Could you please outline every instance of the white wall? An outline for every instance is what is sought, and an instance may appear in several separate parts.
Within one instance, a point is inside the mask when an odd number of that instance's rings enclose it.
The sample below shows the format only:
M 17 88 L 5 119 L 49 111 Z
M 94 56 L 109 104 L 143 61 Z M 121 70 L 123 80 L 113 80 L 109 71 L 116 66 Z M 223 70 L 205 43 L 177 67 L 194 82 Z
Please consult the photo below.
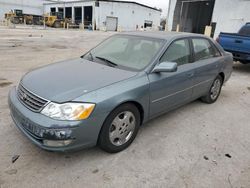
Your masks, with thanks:
M 46 1 L 40 0 L 0 0 L 0 20 L 4 19 L 4 14 L 12 10 L 17 9 L 23 10 L 23 13 L 39 15 L 42 15 L 43 13 L 43 3 Z
M 68 2 L 66 3 L 48 3 L 44 4 L 44 12 L 46 13 L 50 13 L 51 7 L 55 7 L 56 9 L 56 11 L 58 11 L 58 7 L 72 7 L 72 18 L 74 22 L 74 7 L 82 7 L 82 20 L 83 20 L 84 16 L 84 9 L 83 7 L 86 6 L 93 6 L 93 13 L 94 11 L 95 2 L 93 1 L 89 1 L 83 2 L 85 1 L 75 2 L 76 1 L 71 2 L 68 0 Z M 93 24 L 94 22 L 94 16 L 93 18 Z M 93 14 L 95 14 L 94 12 Z
M 97 23 L 97 29 L 105 26 L 106 17 L 109 16 L 114 17 L 118 17 L 118 27 L 119 27 L 124 31 L 131 31 L 136 30 L 136 25 L 140 27 L 145 25 L 144 24 L 145 20 L 152 21 L 153 23 L 153 27 L 156 27 L 160 25 L 160 20 L 161 12 L 145 7 L 135 4 L 130 3 L 108 2 L 100 1 L 99 4 L 99 8 L 96 9 L 96 12 L 99 11 L 96 14 L 97 18 L 96 17 Z
M 131 31 L 136 29 L 136 25 L 140 26 L 144 26 L 145 19 L 146 20 L 151 21 L 153 22 L 153 26 L 156 27 L 160 25 L 160 20 L 161 12 L 145 7 L 135 4 L 130 3 L 108 2 L 100 1 L 99 3 L 99 7 L 95 7 L 95 2 L 93 1 L 85 1 L 87 2 L 81 1 L 83 2 L 76 2 L 58 3 L 46 4 L 44 5 L 44 9 L 45 13 L 49 13 L 51 7 L 74 7 L 93 6 L 93 23 L 96 22 L 96 28 L 99 29 L 106 26 L 104 25 L 107 16 L 118 17 L 118 27 L 119 27 L 124 31 Z M 72 14 L 74 14 L 73 11 L 75 9 L 72 9 Z M 110 13 L 113 12 L 113 14 Z
M 215 32 L 215 38 L 217 37 L 220 32 L 238 32 L 238 31 L 246 22 L 250 22 L 250 1 L 242 0 L 216 0 L 212 19 L 214 21 L 212 22 L 217 22 L 217 24 Z

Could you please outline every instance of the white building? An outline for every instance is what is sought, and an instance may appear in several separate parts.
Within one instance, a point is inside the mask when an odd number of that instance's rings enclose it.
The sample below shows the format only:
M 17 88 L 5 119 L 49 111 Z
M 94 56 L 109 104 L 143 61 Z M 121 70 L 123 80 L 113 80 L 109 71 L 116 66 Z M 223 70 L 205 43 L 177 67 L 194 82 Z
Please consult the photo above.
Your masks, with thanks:
M 128 31 L 135 30 L 142 27 L 152 27 L 156 28 L 160 25 L 160 21 L 161 11 L 155 8 L 150 7 L 139 3 L 128 1 L 97 0 L 78 0 L 80 1 L 75 1 L 51 3 L 44 3 L 44 13 L 57 12 L 61 12 L 65 17 L 74 20 L 72 22 L 81 23 L 87 26 L 91 24 L 96 30 L 104 28 L 108 30 L 114 31 L 119 29 L 123 31 Z
M 4 15 L 12 10 L 14 11 L 15 9 L 20 10 L 22 10 L 24 14 L 25 13 L 27 14 L 42 15 L 43 13 L 43 3 L 46 1 L 42 0 L 0 0 L 0 20 L 4 19 Z
M 246 22 L 250 22 L 250 12 L 249 14 L 250 6 L 250 0 L 170 0 L 170 3 L 168 15 L 168 30 L 176 31 L 178 25 L 181 31 L 199 33 L 204 33 L 205 27 L 207 25 L 211 25 L 213 29 L 212 35 L 216 38 L 220 32 L 237 32 Z

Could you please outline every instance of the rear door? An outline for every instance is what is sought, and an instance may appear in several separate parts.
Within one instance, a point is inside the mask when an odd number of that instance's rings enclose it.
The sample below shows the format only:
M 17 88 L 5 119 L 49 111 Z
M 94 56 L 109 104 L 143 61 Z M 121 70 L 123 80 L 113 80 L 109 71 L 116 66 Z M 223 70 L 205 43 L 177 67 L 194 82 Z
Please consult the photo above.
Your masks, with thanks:
M 190 44 L 188 39 L 178 39 L 171 44 L 167 49 L 161 58 L 159 63 L 164 62 L 175 62 L 178 64 L 178 68 L 176 72 L 172 72 L 150 73 L 148 76 L 150 83 L 150 116 L 152 117 L 158 115 L 163 112 L 165 112 L 171 109 L 187 102 L 191 100 L 192 94 L 192 86 L 193 82 L 194 70 L 191 63 L 191 51 Z
M 194 60 L 193 64 L 195 68 L 194 84 L 193 93 L 193 98 L 197 98 L 202 96 L 206 94 L 211 86 L 212 83 L 216 76 L 218 75 L 224 60 L 224 59 L 220 52 L 210 40 L 205 38 L 192 38 L 191 41 L 193 49 L 193 56 Z

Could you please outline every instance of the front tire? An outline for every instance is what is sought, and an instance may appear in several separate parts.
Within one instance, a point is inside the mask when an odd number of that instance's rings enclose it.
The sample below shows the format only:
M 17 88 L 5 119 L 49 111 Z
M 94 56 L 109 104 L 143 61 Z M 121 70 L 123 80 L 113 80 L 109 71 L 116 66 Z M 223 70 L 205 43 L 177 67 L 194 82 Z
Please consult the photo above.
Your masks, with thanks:
M 218 75 L 213 82 L 212 86 L 210 87 L 209 91 L 206 96 L 202 97 L 201 100 L 206 103 L 211 104 L 215 102 L 218 98 L 221 92 L 221 89 L 223 84 L 223 80 L 221 76 L 219 75 Z
M 139 129 L 140 123 L 140 113 L 136 106 L 132 104 L 128 103 L 127 103 L 118 107 L 109 114 L 103 125 L 102 129 L 100 133 L 98 142 L 101 149 L 105 151 L 110 153 L 114 153 L 119 152 L 125 149 L 132 143 L 136 136 Z
M 16 17 L 15 16 L 12 20 L 12 23 L 15 24 L 20 24 L 20 19 Z
M 60 28 L 61 26 L 61 25 L 60 21 L 55 21 L 53 25 L 54 25 L 55 28 Z

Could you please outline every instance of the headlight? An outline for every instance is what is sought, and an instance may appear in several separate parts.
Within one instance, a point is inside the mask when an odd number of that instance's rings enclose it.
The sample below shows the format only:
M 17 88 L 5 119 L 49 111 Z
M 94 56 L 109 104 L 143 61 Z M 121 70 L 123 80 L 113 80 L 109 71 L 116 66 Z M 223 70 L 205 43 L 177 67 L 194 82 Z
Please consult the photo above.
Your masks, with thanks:
M 95 106 L 95 104 L 85 103 L 69 103 L 59 104 L 51 102 L 40 112 L 43 114 L 54 119 L 63 120 L 80 120 L 87 119 L 92 112 Z

